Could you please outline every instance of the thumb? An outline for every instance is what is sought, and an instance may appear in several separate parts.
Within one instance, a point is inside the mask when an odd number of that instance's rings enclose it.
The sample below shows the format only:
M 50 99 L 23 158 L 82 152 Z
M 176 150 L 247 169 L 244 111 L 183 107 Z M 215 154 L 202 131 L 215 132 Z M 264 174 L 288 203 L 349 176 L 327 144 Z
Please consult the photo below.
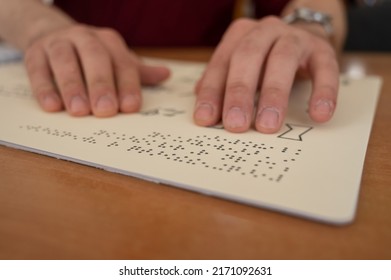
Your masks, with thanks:
M 170 71 L 167 67 L 161 66 L 148 66 L 150 65 L 141 64 L 139 67 L 140 78 L 143 85 L 156 85 L 167 79 L 170 75 Z

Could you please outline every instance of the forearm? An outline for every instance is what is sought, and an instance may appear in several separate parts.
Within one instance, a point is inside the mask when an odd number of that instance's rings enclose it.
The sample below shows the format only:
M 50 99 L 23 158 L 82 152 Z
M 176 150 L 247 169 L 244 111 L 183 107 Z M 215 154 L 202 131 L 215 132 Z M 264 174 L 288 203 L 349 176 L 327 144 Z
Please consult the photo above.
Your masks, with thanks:
M 44 5 L 41 0 L 0 0 L 0 27 L 0 38 L 4 39 L 16 47 L 25 50 L 33 41 L 42 36 L 55 30 L 71 25 L 74 21 L 68 16 L 53 6 Z
M 342 50 L 346 35 L 346 31 L 347 29 L 346 24 L 345 5 L 343 0 L 292 0 L 288 4 L 283 11 L 281 15 L 283 17 L 293 12 L 296 8 L 301 7 L 306 7 L 311 9 L 329 14 L 332 18 L 333 33 L 332 38 L 328 38 L 338 52 Z M 320 25 L 314 24 L 297 23 L 296 25 L 301 28 L 306 29 L 311 32 L 315 33 L 321 36 L 327 37 L 327 35 Z

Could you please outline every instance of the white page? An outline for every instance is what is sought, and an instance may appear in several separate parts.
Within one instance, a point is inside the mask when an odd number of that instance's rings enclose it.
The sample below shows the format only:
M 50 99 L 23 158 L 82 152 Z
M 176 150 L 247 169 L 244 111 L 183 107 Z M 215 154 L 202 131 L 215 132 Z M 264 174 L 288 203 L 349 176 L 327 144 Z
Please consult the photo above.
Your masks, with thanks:
M 172 78 L 163 85 L 143 90 L 144 103 L 140 113 L 120 115 L 104 119 L 91 116 L 78 118 L 69 116 L 65 112 L 55 113 L 44 113 L 31 95 L 24 68 L 20 63 L 0 67 L 0 142 L 5 145 L 97 167 L 218 197 L 333 224 L 346 224 L 354 219 L 366 149 L 381 84 L 379 77 L 368 77 L 358 80 L 351 80 L 342 77 L 337 109 L 334 118 L 326 124 L 317 124 L 311 121 L 306 112 L 310 88 L 310 82 L 296 84 L 291 97 L 289 111 L 284 125 L 278 133 L 271 135 L 262 134 L 252 130 L 246 133 L 234 134 L 219 128 L 208 128 L 196 126 L 192 121 L 193 107 L 195 100 L 193 89 L 204 68 L 204 64 L 173 62 L 166 62 L 173 71 Z

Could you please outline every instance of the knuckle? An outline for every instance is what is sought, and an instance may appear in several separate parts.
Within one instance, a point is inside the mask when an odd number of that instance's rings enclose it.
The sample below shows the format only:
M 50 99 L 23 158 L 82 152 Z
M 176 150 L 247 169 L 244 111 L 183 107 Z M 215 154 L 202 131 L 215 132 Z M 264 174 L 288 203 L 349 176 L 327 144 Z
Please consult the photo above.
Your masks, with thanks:
M 234 82 L 230 82 L 227 86 L 227 94 L 231 95 L 232 96 L 240 96 L 247 95 L 251 94 L 251 90 L 249 86 L 245 83 L 241 81 L 236 81 Z
M 68 34 L 67 39 L 68 37 L 70 41 L 80 42 L 79 43 L 80 48 L 82 48 L 87 52 L 89 52 L 95 55 L 96 54 L 102 54 L 106 50 L 97 36 L 97 31 L 94 29 L 88 26 L 82 24 L 78 24 L 74 26 L 73 26 L 68 30 Z M 67 41 L 64 39 L 59 39 L 59 41 Z M 53 39 L 52 42 L 53 44 Z
M 254 25 L 254 21 L 250 19 L 244 18 L 240 18 L 235 20 L 231 23 L 229 30 L 234 32 L 237 31 L 241 31 L 246 30 Z
M 284 91 L 283 87 L 281 83 L 274 82 L 272 85 L 269 85 L 265 86 L 264 90 L 264 94 L 267 94 L 268 96 L 275 97 L 280 97 Z
M 66 94 L 80 93 L 81 92 L 83 88 L 83 84 L 77 79 L 67 79 L 61 82 L 60 81 L 59 87 L 60 87 L 62 92 Z
M 92 55 L 102 55 L 106 54 L 105 48 L 104 48 L 102 44 L 98 39 L 93 36 L 92 36 L 85 38 L 84 42 L 81 45 L 81 46 L 84 50 Z
M 115 69 L 116 73 L 128 73 L 126 74 L 138 76 L 140 75 L 138 68 L 132 60 L 124 58 L 125 59 L 119 60 L 115 63 Z
M 112 28 L 108 28 L 106 27 L 104 28 L 100 28 L 98 31 L 98 32 L 100 35 L 102 37 L 108 40 L 120 40 L 118 39 L 122 38 L 118 31 Z
M 262 93 L 262 99 L 268 103 L 269 104 L 277 105 L 280 107 L 286 107 L 287 100 L 288 98 L 288 94 L 285 89 L 282 83 L 275 82 L 272 84 L 268 85 L 263 88 Z
M 81 24 L 77 24 L 73 26 L 71 26 L 68 30 L 68 32 L 71 33 L 76 34 L 80 36 L 90 36 L 91 34 L 91 27 L 86 26 L 88 25 Z
M 93 77 L 90 82 L 90 86 L 93 87 L 97 87 L 104 86 L 109 83 L 107 81 L 103 76 L 99 75 L 97 75 Z
M 274 48 L 272 53 L 273 55 L 282 56 L 296 57 L 299 55 L 302 43 L 302 41 L 297 35 L 293 34 L 286 34 L 281 38 L 279 39 L 275 47 Z
M 71 47 L 69 42 L 68 42 L 64 39 L 55 37 L 49 41 L 48 42 L 46 48 L 49 55 L 50 56 L 57 58 L 62 58 L 65 60 L 69 60 L 73 54 L 70 50 Z
M 199 86 L 197 94 L 197 99 L 200 101 L 209 101 L 209 102 L 218 104 L 220 101 L 222 97 L 222 89 L 216 86 L 212 85 L 206 85 L 201 83 Z
M 298 48 L 292 47 L 293 46 L 287 47 L 283 45 L 282 46 L 278 48 L 274 48 L 272 52 L 270 53 L 270 57 L 279 58 L 283 59 L 283 60 L 287 58 L 292 59 L 296 58 L 297 60 L 299 57 L 299 52 Z
M 261 47 L 261 42 L 253 37 L 254 33 L 251 33 L 251 35 L 245 37 L 240 43 L 236 51 L 240 53 L 248 54 L 249 53 L 257 53 L 260 51 Z
M 113 92 L 113 87 L 107 77 L 100 75 L 96 75 L 89 81 L 88 86 L 89 90 L 96 91 L 109 92 Z
M 269 16 L 266 16 L 259 21 L 266 25 L 271 25 L 273 26 L 281 24 L 282 22 L 280 18 L 276 16 L 272 15 L 267 15 Z
M 274 95 L 278 96 L 282 94 L 284 90 L 284 87 L 282 83 L 276 81 L 272 83 L 266 86 L 265 85 L 264 92 L 270 95 Z
M 286 33 L 285 35 L 284 33 L 283 39 L 281 40 L 285 45 L 286 43 L 286 47 L 293 46 L 299 46 L 304 40 L 298 34 L 294 33 Z
M 201 82 L 201 84 L 199 86 L 199 93 L 204 96 L 212 96 L 217 94 L 221 91 L 216 86 L 210 85 L 206 85 Z

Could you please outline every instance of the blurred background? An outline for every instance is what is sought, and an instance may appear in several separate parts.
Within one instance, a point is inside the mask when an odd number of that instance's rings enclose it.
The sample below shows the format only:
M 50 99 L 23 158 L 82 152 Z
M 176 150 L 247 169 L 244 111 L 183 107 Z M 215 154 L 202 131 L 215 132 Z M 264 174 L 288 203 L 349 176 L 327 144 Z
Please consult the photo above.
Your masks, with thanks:
M 377 52 L 391 52 L 391 0 L 345 0 L 347 5 L 347 14 L 348 32 L 344 48 L 346 51 Z M 2 63 L 16 60 L 21 58 L 21 53 L 6 44 L 2 43 L 0 38 L 0 63 Z M 242 9 L 244 15 L 252 16 L 254 13 L 252 9 L 251 0 L 243 0 L 237 2 L 243 4 Z M 53 0 L 41 0 L 49 5 Z
M 345 50 L 350 51 L 391 51 L 391 0 L 350 0 L 347 4 L 348 35 L 345 44 Z

